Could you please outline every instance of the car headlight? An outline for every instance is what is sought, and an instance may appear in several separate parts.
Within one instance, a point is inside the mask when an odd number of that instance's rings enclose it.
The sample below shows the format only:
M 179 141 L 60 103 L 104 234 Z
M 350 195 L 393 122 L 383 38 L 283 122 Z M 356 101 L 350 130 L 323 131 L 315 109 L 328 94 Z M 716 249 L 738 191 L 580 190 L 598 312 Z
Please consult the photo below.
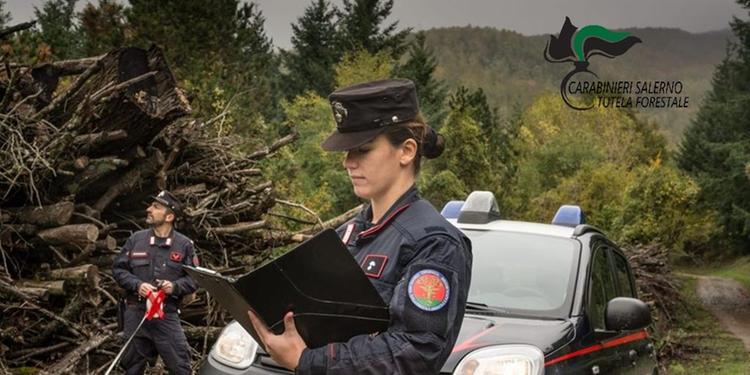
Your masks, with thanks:
M 544 355 L 541 350 L 536 347 L 527 345 L 502 345 L 500 346 L 493 346 L 479 349 L 470 353 L 460 361 L 453 375 L 544 375 Z
M 237 321 L 233 321 L 223 329 L 218 339 L 211 350 L 211 356 L 221 363 L 234 368 L 243 369 L 249 367 L 255 359 L 258 344 L 242 326 Z

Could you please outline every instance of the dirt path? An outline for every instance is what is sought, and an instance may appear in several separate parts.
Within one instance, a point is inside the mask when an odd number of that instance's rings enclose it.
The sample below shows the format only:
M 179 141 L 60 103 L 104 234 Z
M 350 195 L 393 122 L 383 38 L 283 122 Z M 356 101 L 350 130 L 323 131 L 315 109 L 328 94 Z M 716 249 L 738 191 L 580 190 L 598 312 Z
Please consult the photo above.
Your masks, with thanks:
M 689 275 L 698 278 L 697 287 L 697 294 L 704 306 L 716 316 L 725 328 L 743 341 L 746 348 L 750 353 L 750 292 L 743 287 L 739 282 L 729 279 L 724 278 L 694 275 Z

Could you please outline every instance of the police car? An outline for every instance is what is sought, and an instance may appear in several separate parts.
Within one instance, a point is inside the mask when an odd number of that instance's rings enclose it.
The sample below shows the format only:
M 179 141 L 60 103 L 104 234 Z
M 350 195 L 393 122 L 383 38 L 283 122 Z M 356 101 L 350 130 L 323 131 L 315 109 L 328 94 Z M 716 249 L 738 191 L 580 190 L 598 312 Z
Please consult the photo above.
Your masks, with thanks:
M 489 192 L 475 191 L 464 201 L 451 201 L 443 209 L 441 213 L 471 239 L 473 251 L 473 272 L 464 321 L 457 341 L 440 374 L 472 375 L 492 374 L 501 375 L 577 374 L 658 374 L 656 352 L 647 329 L 651 322 L 649 307 L 637 297 L 633 274 L 623 253 L 601 230 L 586 224 L 583 211 L 577 206 L 561 206 L 551 224 L 501 220 L 495 197 Z M 201 368 L 201 374 L 269 374 L 288 373 L 263 352 L 238 323 L 233 322 L 224 329 Z

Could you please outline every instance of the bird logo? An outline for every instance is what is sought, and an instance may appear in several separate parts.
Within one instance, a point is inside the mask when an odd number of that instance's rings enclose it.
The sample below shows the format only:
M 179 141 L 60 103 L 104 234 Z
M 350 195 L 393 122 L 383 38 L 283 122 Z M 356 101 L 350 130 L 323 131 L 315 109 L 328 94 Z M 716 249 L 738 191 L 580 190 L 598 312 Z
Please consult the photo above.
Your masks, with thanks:
M 572 62 L 575 68 L 563 78 L 560 88 L 561 95 L 565 103 L 572 108 L 578 110 L 586 110 L 592 108 L 593 104 L 586 106 L 579 106 L 572 103 L 565 89 L 568 82 L 573 76 L 579 73 L 588 73 L 598 78 L 596 74 L 588 70 L 590 57 L 600 55 L 610 58 L 614 58 L 623 54 L 636 44 L 642 42 L 640 38 L 632 35 L 628 32 L 618 32 L 610 30 L 598 25 L 588 25 L 579 29 L 573 24 L 567 16 L 558 37 L 551 34 L 544 51 L 545 60 L 552 63 Z

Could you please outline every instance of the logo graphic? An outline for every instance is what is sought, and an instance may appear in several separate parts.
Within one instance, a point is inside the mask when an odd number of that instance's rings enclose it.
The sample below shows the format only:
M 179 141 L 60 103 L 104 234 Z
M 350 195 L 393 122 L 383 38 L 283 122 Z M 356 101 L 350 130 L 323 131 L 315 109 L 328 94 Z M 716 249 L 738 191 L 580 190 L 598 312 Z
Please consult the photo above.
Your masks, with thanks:
M 181 261 L 183 256 L 182 253 L 176 251 L 172 251 L 170 254 L 170 258 L 172 261 L 179 262 Z
M 337 101 L 333 101 L 335 102 L 332 102 L 332 107 L 334 112 L 334 116 L 337 123 L 341 123 L 342 122 L 344 118 L 346 118 L 348 114 L 348 110 L 343 106 L 343 104 Z
M 362 268 L 365 274 L 368 276 L 376 278 L 380 278 L 383 272 L 386 263 L 388 259 L 388 257 L 384 255 L 372 254 L 367 255 L 362 264 Z
M 574 69 L 563 78 L 560 88 L 562 98 L 569 107 L 578 110 L 584 110 L 591 109 L 594 105 L 580 107 L 571 102 L 566 89 L 569 80 L 575 75 L 581 73 L 589 73 L 598 79 L 597 75 L 588 69 L 590 57 L 600 55 L 612 58 L 622 55 L 637 43 L 643 42 L 639 38 L 627 32 L 615 32 L 598 25 L 588 25 L 579 29 L 571 23 L 567 16 L 558 37 L 551 35 L 544 52 L 545 58 L 548 62 L 555 63 L 570 62 L 574 63 Z
M 430 269 L 426 269 L 418 272 L 411 277 L 408 286 L 408 293 L 411 301 L 419 308 L 425 311 L 435 311 L 440 309 L 447 304 L 450 293 L 449 283 L 443 274 L 435 270 Z

